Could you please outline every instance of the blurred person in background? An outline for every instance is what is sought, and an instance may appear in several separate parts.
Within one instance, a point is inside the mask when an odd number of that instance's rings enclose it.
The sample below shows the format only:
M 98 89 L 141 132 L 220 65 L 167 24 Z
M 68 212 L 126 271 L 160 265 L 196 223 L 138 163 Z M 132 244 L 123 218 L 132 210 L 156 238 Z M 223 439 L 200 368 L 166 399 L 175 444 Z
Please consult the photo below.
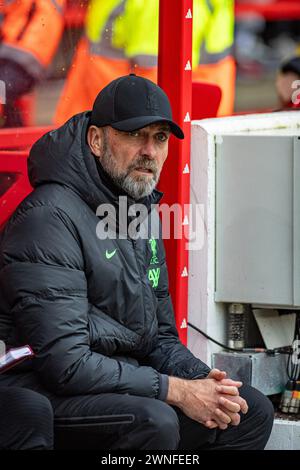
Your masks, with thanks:
M 276 79 L 276 88 L 277 94 L 280 104 L 280 110 L 285 110 L 300 109 L 300 55 L 291 58 L 282 63 L 279 69 Z
M 40 80 L 44 78 L 47 68 L 50 64 L 61 38 L 64 24 L 63 11 L 65 0 L 5 0 L 0 3 L 0 81 L 1 85 L 0 106 L 0 127 L 16 127 L 24 125 L 21 113 L 16 101 L 25 94 L 29 93 Z
M 133 72 L 153 81 L 157 81 L 158 28 L 159 0 L 91 0 L 87 12 L 84 35 L 80 41 L 61 97 L 59 101 L 54 121 L 56 125 L 61 125 L 73 115 L 91 108 L 98 91 L 115 78 Z M 221 87 L 222 95 L 219 111 L 219 116 L 233 113 L 235 82 L 235 64 L 232 54 L 232 49 L 234 38 L 234 0 L 193 0 L 193 50 L 192 54 L 193 70 L 193 80 L 215 84 Z

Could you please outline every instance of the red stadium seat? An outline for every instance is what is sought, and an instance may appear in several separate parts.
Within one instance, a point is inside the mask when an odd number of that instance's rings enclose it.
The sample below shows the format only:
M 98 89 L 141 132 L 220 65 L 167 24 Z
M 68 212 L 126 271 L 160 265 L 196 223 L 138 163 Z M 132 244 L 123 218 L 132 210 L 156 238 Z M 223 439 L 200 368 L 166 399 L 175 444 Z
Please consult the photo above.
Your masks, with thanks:
M 222 92 L 219 86 L 211 84 L 199 82 L 193 82 L 192 87 L 192 119 L 196 120 L 215 117 L 217 116 L 217 112 L 220 104 Z
M 52 129 L 52 127 L 35 127 L 30 128 L 13 128 L 0 130 L 0 227 L 2 227 L 23 199 L 30 193 L 32 189 L 29 182 L 27 174 L 27 160 L 30 148 L 34 142 L 46 132 Z

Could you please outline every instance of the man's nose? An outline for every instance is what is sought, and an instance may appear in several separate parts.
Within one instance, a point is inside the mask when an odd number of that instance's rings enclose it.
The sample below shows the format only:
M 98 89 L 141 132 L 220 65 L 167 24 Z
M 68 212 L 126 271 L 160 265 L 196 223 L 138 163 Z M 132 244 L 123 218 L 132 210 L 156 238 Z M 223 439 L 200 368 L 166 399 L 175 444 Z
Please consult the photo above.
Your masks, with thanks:
M 144 155 L 149 157 L 150 158 L 156 158 L 157 154 L 157 149 L 154 140 L 150 138 L 146 138 L 143 143 L 141 150 L 141 153 Z

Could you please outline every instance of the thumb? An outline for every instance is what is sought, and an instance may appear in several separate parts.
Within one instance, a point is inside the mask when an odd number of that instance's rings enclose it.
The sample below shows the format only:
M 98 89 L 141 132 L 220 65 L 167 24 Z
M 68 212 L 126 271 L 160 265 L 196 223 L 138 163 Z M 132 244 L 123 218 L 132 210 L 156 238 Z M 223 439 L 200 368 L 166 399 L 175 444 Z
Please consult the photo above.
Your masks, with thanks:
M 216 380 L 221 380 L 225 379 L 227 375 L 225 371 L 221 371 L 218 369 L 215 368 L 211 370 L 207 377 L 208 378 L 212 378 Z

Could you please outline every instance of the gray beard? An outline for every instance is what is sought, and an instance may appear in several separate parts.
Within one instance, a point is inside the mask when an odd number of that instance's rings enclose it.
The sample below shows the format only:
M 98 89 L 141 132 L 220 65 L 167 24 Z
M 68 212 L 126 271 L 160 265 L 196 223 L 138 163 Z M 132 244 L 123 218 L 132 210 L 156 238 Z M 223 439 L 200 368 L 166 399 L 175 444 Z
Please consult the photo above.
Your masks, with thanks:
M 159 173 L 156 164 L 152 161 L 145 157 L 141 157 L 129 166 L 126 171 L 122 171 L 118 170 L 116 160 L 110 152 L 108 146 L 106 136 L 104 136 L 102 154 L 99 160 L 103 168 L 111 178 L 113 182 L 135 200 L 138 200 L 151 194 L 156 186 L 159 179 Z M 133 177 L 131 173 L 133 169 L 138 167 L 143 167 L 152 170 L 153 173 L 151 178 L 141 175 Z
M 134 178 L 128 174 L 125 178 L 118 181 L 117 178 L 115 181 L 126 193 L 130 195 L 133 199 L 138 200 L 151 194 L 157 184 L 153 177 L 149 181 L 149 178 L 140 176 Z

